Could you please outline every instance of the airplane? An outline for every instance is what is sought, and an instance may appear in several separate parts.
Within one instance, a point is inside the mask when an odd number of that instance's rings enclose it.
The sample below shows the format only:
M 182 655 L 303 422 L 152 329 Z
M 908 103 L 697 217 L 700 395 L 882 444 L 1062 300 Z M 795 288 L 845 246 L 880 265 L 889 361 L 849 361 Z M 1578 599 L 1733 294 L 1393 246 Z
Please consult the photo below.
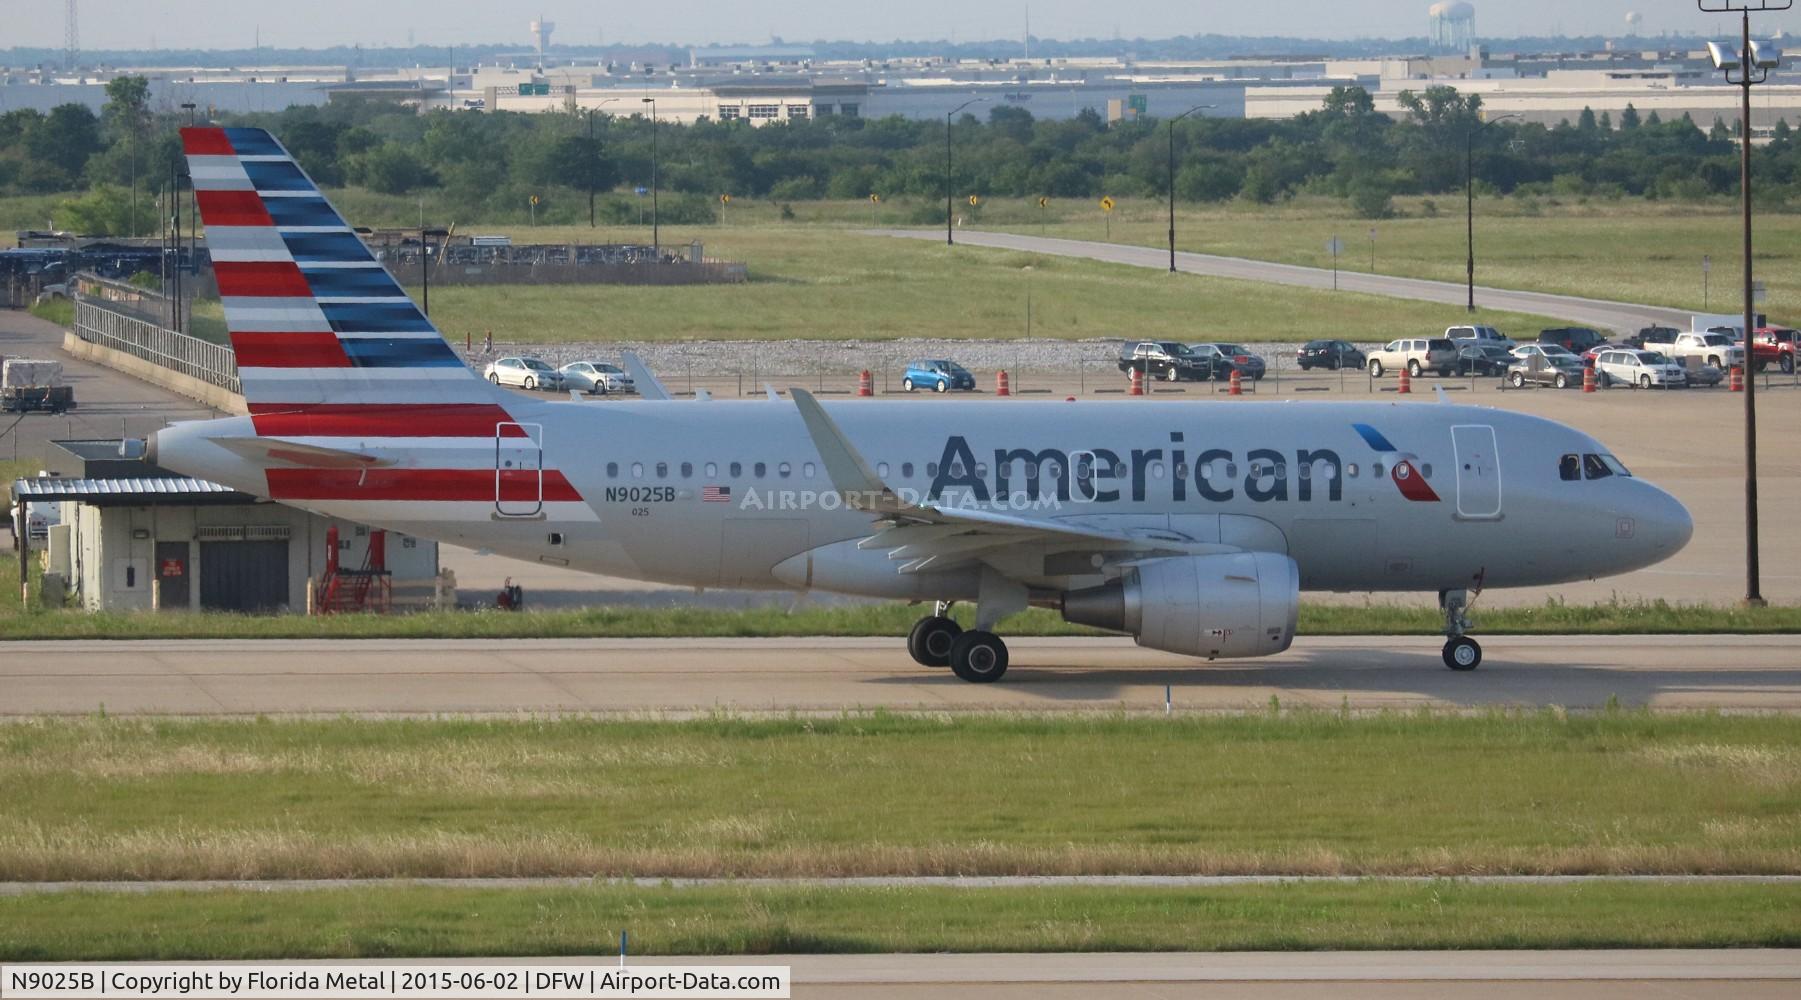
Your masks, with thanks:
M 610 403 L 524 397 L 483 380 L 456 354 L 273 136 L 258 128 L 186 127 L 181 134 L 250 414 L 175 424 L 156 433 L 143 449 L 156 464 L 289 505 L 438 541 L 601 574 L 696 587 L 814 590 L 932 604 L 906 640 L 913 660 L 979 684 L 1001 679 L 1009 663 L 1000 623 L 1031 606 L 1056 609 L 1069 621 L 1130 635 L 1147 648 L 1211 659 L 1270 656 L 1291 646 L 1301 591 L 1437 592 L 1444 621 L 1446 666 L 1473 670 L 1483 657 L 1465 612 L 1482 588 L 1545 585 L 1622 573 L 1663 561 L 1688 543 L 1693 521 L 1676 498 L 1631 473 L 1593 437 L 1540 417 L 1445 402 L 1158 402 L 1119 401 L 821 402 L 801 388 L 752 400 L 676 400 L 644 381 L 645 399 Z M 947 614 L 962 601 L 977 609 L 968 631 Z

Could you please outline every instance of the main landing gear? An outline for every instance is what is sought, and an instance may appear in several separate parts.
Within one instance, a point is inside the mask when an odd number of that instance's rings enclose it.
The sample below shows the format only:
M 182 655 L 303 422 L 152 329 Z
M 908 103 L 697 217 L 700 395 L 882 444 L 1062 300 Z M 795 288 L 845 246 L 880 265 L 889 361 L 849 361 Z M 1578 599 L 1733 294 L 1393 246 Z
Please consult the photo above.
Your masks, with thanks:
M 1475 640 L 1464 633 L 1473 626 L 1466 614 L 1471 596 L 1468 591 L 1441 591 L 1440 596 L 1441 610 L 1445 617 L 1445 628 L 1447 639 L 1442 652 L 1443 661 L 1448 668 L 1458 671 L 1472 671 L 1480 665 L 1482 658 L 1481 645 Z
M 990 683 L 1000 680 L 1007 670 L 1009 659 L 1006 644 L 992 630 L 1002 619 L 1027 609 L 1028 592 L 1025 586 L 988 567 L 983 567 L 979 582 L 975 628 L 966 631 L 948 615 L 952 602 L 937 601 L 933 615 L 918 620 L 908 636 L 908 650 L 914 660 L 924 666 L 942 667 L 948 665 L 959 679 L 973 683 Z

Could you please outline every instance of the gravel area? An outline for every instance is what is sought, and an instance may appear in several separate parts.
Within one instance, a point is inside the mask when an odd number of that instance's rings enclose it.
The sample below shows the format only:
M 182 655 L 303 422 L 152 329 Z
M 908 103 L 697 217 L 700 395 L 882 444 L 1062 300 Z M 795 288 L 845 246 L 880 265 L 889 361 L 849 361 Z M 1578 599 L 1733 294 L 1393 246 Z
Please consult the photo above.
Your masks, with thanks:
M 921 338 L 898 340 L 797 340 L 567 343 L 542 345 L 496 343 L 493 356 L 521 353 L 539 357 L 557 367 L 579 359 L 617 360 L 623 351 L 634 351 L 660 376 L 744 374 L 748 375 L 853 373 L 865 369 L 898 374 L 908 361 L 920 358 L 950 358 L 979 375 L 1001 369 L 1017 372 L 1060 373 L 1115 371 L 1121 343 L 1120 339 L 1062 340 L 1051 339 L 959 340 Z M 1249 344 L 1271 368 L 1292 369 L 1299 342 Z M 478 349 L 467 358 L 478 369 L 492 357 Z

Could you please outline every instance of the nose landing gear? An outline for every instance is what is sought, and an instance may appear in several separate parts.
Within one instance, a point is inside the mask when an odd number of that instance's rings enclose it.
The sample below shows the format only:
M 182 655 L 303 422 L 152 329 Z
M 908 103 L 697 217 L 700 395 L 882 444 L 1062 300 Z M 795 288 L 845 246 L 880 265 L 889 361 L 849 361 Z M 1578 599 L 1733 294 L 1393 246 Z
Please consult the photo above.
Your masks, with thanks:
M 1475 640 L 1464 633 L 1474 625 L 1466 614 L 1472 595 L 1467 591 L 1441 591 L 1440 596 L 1441 610 L 1445 617 L 1445 629 L 1447 640 L 1442 651 L 1443 662 L 1448 668 L 1458 671 L 1472 671 L 1480 665 L 1482 658 L 1481 645 Z

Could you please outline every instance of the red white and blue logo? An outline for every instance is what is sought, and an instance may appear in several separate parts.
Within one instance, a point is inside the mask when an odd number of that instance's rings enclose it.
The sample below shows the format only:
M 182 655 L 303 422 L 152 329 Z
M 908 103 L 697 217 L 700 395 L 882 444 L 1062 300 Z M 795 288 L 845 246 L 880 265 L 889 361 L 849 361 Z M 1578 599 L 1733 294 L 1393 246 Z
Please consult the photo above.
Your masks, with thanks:
M 1416 502 L 1441 502 L 1440 498 L 1427 481 L 1421 470 L 1422 464 L 1417 455 L 1401 452 L 1380 432 L 1370 425 L 1359 423 L 1352 426 L 1373 450 L 1388 456 L 1388 475 L 1406 499 Z

